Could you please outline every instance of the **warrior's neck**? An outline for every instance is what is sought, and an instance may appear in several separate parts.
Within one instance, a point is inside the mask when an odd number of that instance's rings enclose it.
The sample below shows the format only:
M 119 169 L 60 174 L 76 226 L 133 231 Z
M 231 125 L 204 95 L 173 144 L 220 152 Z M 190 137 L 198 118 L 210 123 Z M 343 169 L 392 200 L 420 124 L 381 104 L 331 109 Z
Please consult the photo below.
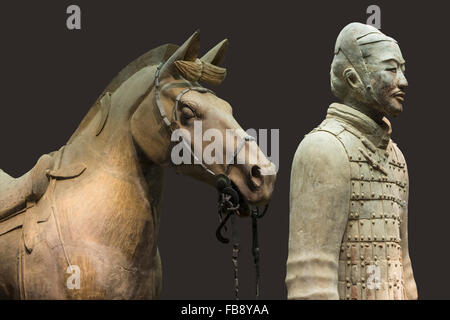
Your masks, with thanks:
M 354 99 L 351 97 L 347 97 L 342 103 L 364 114 L 369 117 L 377 123 L 379 124 L 383 123 L 382 118 L 383 120 L 384 115 L 380 112 L 376 110 L 375 106 L 363 103 Z

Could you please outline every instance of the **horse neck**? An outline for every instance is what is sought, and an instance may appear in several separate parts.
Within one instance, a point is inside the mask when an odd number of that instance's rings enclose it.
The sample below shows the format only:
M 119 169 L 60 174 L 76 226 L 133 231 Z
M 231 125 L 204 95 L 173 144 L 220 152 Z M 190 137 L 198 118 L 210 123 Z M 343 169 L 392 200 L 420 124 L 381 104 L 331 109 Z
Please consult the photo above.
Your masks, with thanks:
M 70 162 L 77 158 L 91 163 L 93 167 L 100 166 L 127 180 L 137 180 L 141 185 L 151 182 L 146 174 L 148 172 L 160 171 L 159 166 L 148 161 L 142 156 L 135 144 L 130 130 L 130 119 L 138 107 L 148 94 L 152 86 L 155 67 L 146 67 L 136 73 L 111 94 L 107 112 L 106 122 L 104 122 L 104 110 L 100 108 L 92 115 L 88 114 L 86 124 L 81 126 L 69 141 L 65 153 L 70 152 L 72 156 L 64 156 Z M 148 137 L 149 141 L 157 142 L 160 135 L 156 127 L 152 136 Z

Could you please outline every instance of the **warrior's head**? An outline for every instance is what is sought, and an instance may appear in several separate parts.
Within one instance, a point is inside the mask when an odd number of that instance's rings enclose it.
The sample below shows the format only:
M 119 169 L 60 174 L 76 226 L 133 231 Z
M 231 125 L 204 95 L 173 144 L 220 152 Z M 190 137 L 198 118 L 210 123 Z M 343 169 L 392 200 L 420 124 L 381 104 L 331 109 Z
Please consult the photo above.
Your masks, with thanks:
M 399 46 L 395 40 L 385 35 L 375 28 L 371 26 L 359 23 L 352 23 L 343 28 L 337 39 L 334 53 L 334 57 L 331 67 L 331 88 L 334 95 L 344 103 L 370 115 L 380 120 L 384 116 L 396 116 L 403 110 L 404 91 L 408 85 L 405 75 L 405 61 L 402 56 Z

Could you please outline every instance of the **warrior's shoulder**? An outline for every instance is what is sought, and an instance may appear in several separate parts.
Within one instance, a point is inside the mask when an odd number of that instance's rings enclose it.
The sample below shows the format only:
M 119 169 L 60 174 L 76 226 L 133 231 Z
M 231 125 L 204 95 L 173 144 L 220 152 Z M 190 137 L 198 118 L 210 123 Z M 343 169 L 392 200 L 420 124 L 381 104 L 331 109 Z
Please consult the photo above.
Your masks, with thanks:
M 327 119 L 313 130 L 304 136 L 297 149 L 294 158 L 294 162 L 302 162 L 306 161 L 311 163 L 326 162 L 341 163 L 348 162 L 348 157 L 346 149 L 339 136 L 345 129 L 340 125 L 338 121 L 330 120 Z

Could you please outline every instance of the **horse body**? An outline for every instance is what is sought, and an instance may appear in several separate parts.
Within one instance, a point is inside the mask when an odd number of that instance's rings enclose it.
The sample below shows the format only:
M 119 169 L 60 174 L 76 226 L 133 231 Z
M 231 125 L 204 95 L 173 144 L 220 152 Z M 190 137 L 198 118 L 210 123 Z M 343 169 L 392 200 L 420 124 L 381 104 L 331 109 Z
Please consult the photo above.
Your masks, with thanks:
M 8 272 L 1 272 L 2 276 L 8 279 L 20 279 L 19 287 L 22 291 L 19 297 L 32 299 L 49 298 L 61 299 L 66 298 L 153 298 L 158 296 L 161 279 L 160 260 L 156 245 L 159 222 L 159 207 L 162 185 L 163 169 L 150 163 L 141 163 L 129 133 L 120 130 L 121 126 L 116 123 L 115 130 L 105 127 L 102 139 L 109 142 L 105 144 L 89 134 L 80 135 L 59 151 L 53 154 L 53 158 L 61 158 L 60 168 L 66 168 L 78 163 L 86 167 L 85 172 L 77 178 L 56 181 L 54 188 L 49 187 L 44 195 L 36 205 L 25 212 L 24 216 L 34 216 L 39 222 L 31 228 L 38 228 L 32 252 L 26 252 L 26 243 L 21 243 L 20 247 L 24 247 L 17 262 L 17 248 L 22 240 L 23 229 L 18 229 L 0 237 L 0 247 L 4 248 L 16 244 L 15 248 L 6 254 L 2 252 L 0 264 L 6 266 L 11 260 L 18 263 L 9 263 Z M 81 282 L 80 289 L 69 288 L 66 284 L 68 277 L 67 268 L 73 265 L 79 267 Z M 18 285 L 12 283 L 7 286 L 10 290 Z M 0 296 L 11 296 L 6 292 L 0 292 Z M 95 120 L 91 127 L 95 127 Z M 84 130 L 91 131 L 89 127 Z

